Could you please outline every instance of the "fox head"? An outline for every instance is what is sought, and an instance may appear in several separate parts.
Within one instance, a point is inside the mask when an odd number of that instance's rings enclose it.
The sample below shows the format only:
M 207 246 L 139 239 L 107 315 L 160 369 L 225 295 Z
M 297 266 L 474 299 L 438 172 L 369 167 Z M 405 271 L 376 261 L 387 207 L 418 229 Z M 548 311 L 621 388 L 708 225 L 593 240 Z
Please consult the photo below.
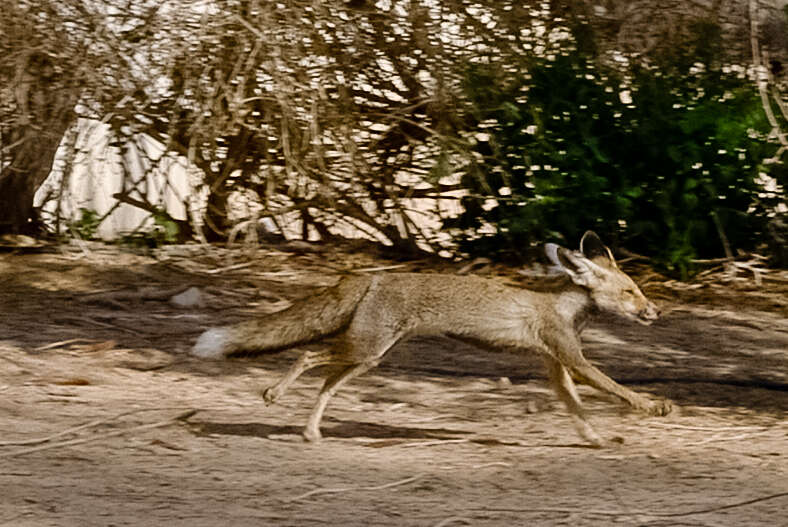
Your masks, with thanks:
M 581 239 L 579 251 L 571 251 L 551 243 L 546 244 L 545 249 L 548 258 L 576 284 L 588 290 L 592 300 L 600 309 L 618 314 L 647 325 L 659 317 L 659 309 L 649 301 L 631 278 L 619 269 L 609 248 L 603 244 L 597 235 L 591 231 L 587 231 Z

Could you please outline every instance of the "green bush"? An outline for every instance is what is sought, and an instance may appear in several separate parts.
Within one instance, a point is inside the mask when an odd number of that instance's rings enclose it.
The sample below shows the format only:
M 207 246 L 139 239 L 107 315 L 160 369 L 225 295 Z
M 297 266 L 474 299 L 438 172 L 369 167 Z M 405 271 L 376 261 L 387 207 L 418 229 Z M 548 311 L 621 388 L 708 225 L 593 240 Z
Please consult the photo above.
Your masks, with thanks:
M 668 270 L 684 276 L 692 271 L 691 259 L 724 255 L 720 229 L 734 248 L 750 249 L 761 237 L 769 204 L 758 198 L 757 173 L 769 171 L 760 161 L 775 150 L 765 139 L 766 124 L 756 90 L 744 79 L 707 70 L 691 74 L 667 73 L 649 69 L 634 70 L 625 78 L 610 72 L 602 72 L 579 52 L 572 51 L 553 59 L 532 59 L 514 75 L 486 65 L 468 68 L 464 88 L 469 104 L 470 128 L 477 131 L 474 149 L 478 161 L 466 167 L 461 181 L 470 194 L 463 199 L 464 213 L 444 225 L 459 238 L 462 251 L 520 257 L 532 243 L 553 239 L 573 246 L 586 229 L 594 229 L 606 239 L 652 257 Z M 486 223 L 495 227 L 495 233 L 480 236 L 477 229 Z M 631 101 L 620 95 L 626 89 Z
M 85 208 L 80 208 L 80 218 L 69 223 L 69 229 L 73 236 L 86 240 L 91 240 L 95 239 L 99 227 L 102 221 L 102 217 L 94 210 Z
M 137 230 L 119 238 L 118 242 L 122 245 L 139 248 L 156 248 L 168 244 L 178 243 L 180 240 L 180 227 L 177 221 L 172 218 L 167 212 L 162 209 L 158 209 L 152 214 L 153 222 L 153 227 L 145 230 Z

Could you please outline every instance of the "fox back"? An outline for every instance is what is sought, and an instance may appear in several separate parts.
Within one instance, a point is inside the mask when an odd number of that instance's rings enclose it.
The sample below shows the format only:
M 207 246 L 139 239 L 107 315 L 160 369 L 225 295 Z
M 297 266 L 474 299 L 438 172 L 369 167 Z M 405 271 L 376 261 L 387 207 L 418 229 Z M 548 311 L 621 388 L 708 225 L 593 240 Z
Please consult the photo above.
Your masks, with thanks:
M 361 360 L 366 352 L 373 356 L 386 351 L 394 341 L 415 334 L 444 334 L 492 346 L 521 347 L 537 345 L 548 333 L 580 332 L 590 314 L 599 308 L 647 324 L 657 318 L 658 310 L 643 294 L 631 278 L 618 268 L 608 248 L 591 232 L 583 237 L 579 251 L 571 251 L 548 243 L 545 252 L 561 275 L 551 283 L 531 288 L 508 286 L 489 279 L 471 276 L 397 273 L 348 278 L 320 294 L 298 302 L 286 310 L 236 325 L 208 330 L 200 338 L 191 353 L 206 358 L 216 358 L 237 352 L 278 350 L 316 340 L 342 332 L 345 350 Z
M 547 340 L 561 339 L 572 333 L 578 334 L 593 311 L 604 310 L 647 324 L 658 318 L 658 310 L 644 295 L 632 279 L 619 269 L 609 249 L 592 232 L 584 235 L 579 252 L 548 244 L 546 253 L 561 274 L 552 283 L 530 288 L 503 285 L 495 281 L 479 277 L 432 274 L 385 274 L 370 278 L 366 293 L 358 305 L 347 329 L 345 341 L 355 354 L 374 349 L 385 350 L 394 342 L 409 335 L 442 334 L 479 343 L 488 347 L 545 348 Z
M 589 317 L 597 310 L 607 311 L 647 324 L 657 318 L 658 310 L 646 298 L 634 282 L 616 266 L 614 261 L 600 258 L 595 262 L 580 254 L 566 252 L 559 261 L 566 270 L 566 275 L 540 287 L 526 288 L 504 285 L 492 280 L 478 277 L 434 274 L 388 274 L 360 280 L 369 280 L 366 293 L 358 305 L 343 337 L 345 348 L 357 358 L 376 349 L 381 355 L 400 339 L 414 335 L 445 335 L 494 348 L 530 348 L 539 351 L 545 347 L 545 340 L 561 339 L 581 331 Z

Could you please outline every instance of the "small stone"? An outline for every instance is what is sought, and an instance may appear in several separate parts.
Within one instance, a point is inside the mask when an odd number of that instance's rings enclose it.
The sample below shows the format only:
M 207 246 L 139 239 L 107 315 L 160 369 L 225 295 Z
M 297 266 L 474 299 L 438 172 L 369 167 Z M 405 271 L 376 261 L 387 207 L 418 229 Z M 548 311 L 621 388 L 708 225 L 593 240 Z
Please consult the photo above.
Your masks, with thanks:
M 202 294 L 199 288 L 195 287 L 190 287 L 190 288 L 170 298 L 170 303 L 178 307 L 183 308 L 203 307 L 204 303 Z
M 512 384 L 511 380 L 507 377 L 500 377 L 497 381 L 497 387 L 500 388 L 508 388 L 512 386 Z

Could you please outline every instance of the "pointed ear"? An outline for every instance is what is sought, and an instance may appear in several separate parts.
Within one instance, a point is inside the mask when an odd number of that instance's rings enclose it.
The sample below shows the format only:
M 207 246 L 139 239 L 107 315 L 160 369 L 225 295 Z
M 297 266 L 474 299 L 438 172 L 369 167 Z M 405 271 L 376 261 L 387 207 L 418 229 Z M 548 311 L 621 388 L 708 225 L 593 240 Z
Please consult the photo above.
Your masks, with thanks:
M 583 236 L 580 243 L 580 251 L 585 257 L 601 265 L 607 265 L 613 267 L 617 267 L 615 260 L 610 250 L 593 231 L 587 231 Z
M 544 247 L 545 249 L 545 254 L 552 264 L 562 270 L 564 267 L 564 263 L 559 256 L 559 251 L 565 251 L 565 249 L 553 243 L 546 243 Z
M 582 286 L 588 286 L 590 277 L 593 273 L 591 267 L 593 264 L 583 257 L 555 244 L 549 243 L 545 245 L 545 253 L 552 263 L 560 270 L 566 273 L 571 279 L 575 283 Z

